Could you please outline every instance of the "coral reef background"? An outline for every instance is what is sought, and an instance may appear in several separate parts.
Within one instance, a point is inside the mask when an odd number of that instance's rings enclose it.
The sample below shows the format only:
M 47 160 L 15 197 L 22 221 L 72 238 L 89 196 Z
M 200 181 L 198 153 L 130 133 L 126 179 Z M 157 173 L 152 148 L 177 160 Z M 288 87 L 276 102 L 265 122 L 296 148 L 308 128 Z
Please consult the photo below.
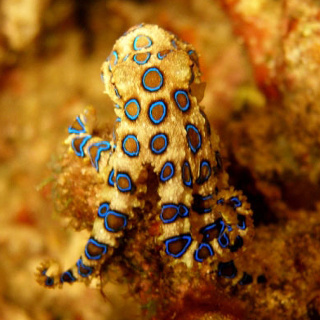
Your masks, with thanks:
M 207 287 L 196 293 L 190 293 L 174 311 L 178 319 L 320 319 L 320 313 L 320 102 L 320 42 L 320 5 L 313 1 L 284 0 L 280 1 L 256 0 L 233 0 L 121 1 L 3 0 L 0 5 L 0 121 L 1 125 L 0 146 L 0 209 L 0 255 L 1 259 L 0 304 L 1 319 L 142 319 L 137 302 L 127 297 L 125 285 L 117 283 L 118 273 L 108 286 L 107 296 L 103 297 L 98 290 L 79 285 L 67 287 L 62 290 L 46 291 L 35 282 L 33 274 L 38 263 L 46 256 L 61 257 L 67 264 L 76 259 L 87 238 L 87 231 L 76 233 L 68 227 L 67 211 L 56 179 L 68 160 L 61 158 L 68 125 L 90 103 L 98 109 L 98 117 L 111 126 L 115 119 L 110 100 L 102 94 L 103 86 L 99 77 L 101 64 L 108 55 L 115 40 L 128 28 L 143 21 L 160 25 L 193 44 L 201 55 L 200 62 L 207 87 L 203 104 L 211 124 L 221 137 L 223 154 L 232 183 L 247 195 L 254 211 L 256 233 L 249 263 L 252 269 L 260 269 L 266 274 L 266 283 L 244 289 L 227 286 L 223 290 Z M 92 200 L 93 190 L 79 179 L 74 181 L 70 179 L 70 188 L 85 205 Z M 75 208 L 83 207 L 81 203 L 75 203 Z M 90 212 L 85 212 L 86 219 L 90 219 Z

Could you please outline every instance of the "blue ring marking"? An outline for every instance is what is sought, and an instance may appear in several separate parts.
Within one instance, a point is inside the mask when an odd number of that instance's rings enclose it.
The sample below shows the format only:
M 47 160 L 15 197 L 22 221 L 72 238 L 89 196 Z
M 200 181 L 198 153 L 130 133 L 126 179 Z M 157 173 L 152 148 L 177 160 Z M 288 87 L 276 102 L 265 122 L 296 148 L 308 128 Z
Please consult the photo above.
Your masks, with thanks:
M 86 277 L 90 276 L 93 272 L 94 269 L 92 267 L 84 265 L 82 261 L 82 258 L 80 257 L 77 262 L 76 264 L 78 268 L 78 274 L 82 277 Z M 83 273 L 81 272 L 81 268 L 82 268 L 88 271 L 87 273 Z
M 174 98 L 177 105 L 180 110 L 184 112 L 188 110 L 190 106 L 190 100 L 186 91 L 182 90 L 177 90 L 174 94 Z M 179 95 L 181 94 L 186 97 L 187 102 L 185 107 L 183 107 L 179 104 L 178 99 L 178 95 Z
M 89 156 L 92 164 L 96 169 L 99 173 L 99 159 L 100 161 L 101 152 L 110 150 L 111 148 L 110 143 L 107 141 L 100 141 L 102 142 L 95 143 L 91 145 L 88 149 Z M 98 150 L 95 159 L 92 159 L 91 156 L 90 149 L 95 146 L 96 147 L 98 147 Z
M 107 253 L 107 245 L 100 243 L 94 239 L 92 238 L 90 238 L 87 243 L 85 247 L 85 253 L 86 257 L 90 260 L 100 260 L 103 255 Z M 88 248 L 87 248 L 90 243 L 99 248 L 103 249 L 102 253 L 97 255 L 91 255 L 88 250 Z
M 66 270 L 68 271 L 63 272 L 60 277 L 60 282 L 62 283 L 66 282 L 69 283 L 75 282 L 77 280 L 74 276 L 71 270 Z M 64 277 L 67 277 L 67 279 L 64 279 Z
M 165 117 L 167 112 L 167 108 L 165 103 L 163 101 L 159 100 L 152 103 L 149 108 L 149 117 L 152 122 L 157 125 L 158 124 L 162 122 Z M 163 106 L 162 107 L 163 112 L 161 117 L 157 120 L 153 118 L 152 114 L 152 110 L 159 105 Z
M 69 134 L 75 133 L 76 134 L 85 133 L 86 131 L 85 127 L 79 116 L 77 116 L 76 120 L 82 129 L 80 130 L 75 129 L 71 126 L 69 126 L 68 131 Z
M 235 252 L 243 246 L 243 239 L 242 237 L 238 235 L 235 240 L 234 244 L 231 246 L 229 246 L 231 252 Z
M 232 260 L 228 262 L 220 262 L 218 265 L 218 276 L 222 276 L 226 278 L 232 279 L 233 278 L 237 275 L 237 270 L 234 264 L 233 260 Z M 231 269 L 232 273 L 230 274 L 224 274 L 223 275 L 224 271 L 229 271 L 225 269 Z
M 162 205 L 162 207 L 160 215 L 160 219 L 161 219 L 163 223 L 169 223 L 174 222 L 177 218 L 179 214 L 179 207 L 177 205 L 173 204 L 166 204 Z M 163 213 L 165 209 L 167 209 L 168 208 L 172 208 L 176 209 L 176 213 L 174 215 L 171 219 L 166 219 L 163 217 Z
M 158 59 L 161 60 L 165 58 L 171 51 L 172 53 L 172 50 L 169 50 L 168 52 L 162 55 L 161 56 L 161 52 L 158 52 L 157 55 Z
M 186 161 L 183 163 L 182 170 L 182 179 L 184 184 L 189 187 L 192 187 L 192 175 L 190 165 L 188 161 Z M 188 181 L 187 182 L 184 178 L 184 170 L 189 170 L 190 180 Z
M 141 49 L 150 47 L 152 45 L 152 41 L 148 36 L 142 35 L 138 35 L 134 40 L 133 46 L 134 50 L 139 51 L 137 50 L 141 50 Z M 146 37 L 148 39 L 149 43 L 146 45 L 141 47 L 137 47 L 136 42 L 137 44 L 137 42 L 140 37 Z
M 241 207 L 242 203 L 239 199 L 239 198 L 235 196 L 229 199 L 229 201 L 230 201 L 234 204 L 234 208 Z
M 190 234 L 184 234 L 182 235 L 176 236 L 165 240 L 164 242 L 166 247 L 166 251 L 165 249 L 166 254 L 171 256 L 175 258 L 178 258 L 182 256 L 186 251 L 191 244 L 192 240 L 192 238 Z M 180 240 L 184 240 L 188 241 L 186 243 L 180 252 L 176 253 L 176 254 L 169 252 L 169 247 L 170 243 L 177 241 L 179 241 Z
M 238 213 L 237 217 L 238 221 L 237 227 L 242 230 L 245 230 L 246 228 L 246 217 L 243 215 L 239 215 Z
M 179 204 L 179 216 L 183 218 L 183 217 L 187 217 L 189 214 L 189 209 L 183 204 Z
M 218 242 L 221 248 L 226 248 L 229 244 L 230 243 L 228 235 L 225 233 L 224 233 L 218 237 Z
M 210 163 L 206 160 L 202 160 L 200 166 L 200 174 L 198 178 L 196 179 L 196 183 L 200 185 L 204 183 L 210 178 L 211 174 L 211 168 Z M 203 167 L 207 167 L 208 168 L 208 172 L 206 176 L 204 177 L 201 176 L 201 170 Z
M 116 232 L 118 232 L 124 229 L 127 225 L 127 216 L 117 211 L 109 210 L 105 216 L 104 225 L 107 231 L 115 233 Z M 108 221 L 107 220 L 109 215 L 113 215 L 119 217 L 123 219 L 123 224 L 120 228 L 116 229 L 112 228 L 108 225 Z
M 144 73 L 142 80 L 142 84 L 145 90 L 146 89 L 148 91 L 153 92 L 157 91 L 162 87 L 163 83 L 163 76 L 159 69 L 155 67 L 150 67 L 152 68 L 147 69 Z M 145 84 L 145 79 L 148 74 L 153 71 L 157 72 L 160 77 L 161 80 L 159 85 L 155 87 L 150 87 Z
M 162 133 L 154 135 L 152 139 L 151 140 L 151 144 L 150 142 L 151 148 L 153 153 L 158 154 L 159 154 L 163 153 L 166 149 L 168 145 L 168 139 L 166 135 Z M 158 150 L 154 148 L 154 142 L 159 138 L 163 138 L 165 140 L 165 144 L 162 148 Z
M 202 234 L 203 234 L 203 242 L 207 242 L 210 241 L 210 236 L 209 232 L 214 229 L 218 229 L 219 233 L 219 235 L 220 237 L 223 233 L 225 229 L 225 224 L 221 218 L 219 218 L 213 223 L 201 228 L 199 232 Z M 213 240 L 212 238 L 211 242 Z
M 212 211 L 212 206 L 205 208 L 201 207 L 201 204 L 208 200 L 212 199 L 214 197 L 210 194 L 206 196 L 202 196 L 198 194 L 194 194 L 193 196 L 194 198 L 194 202 L 192 206 L 192 209 L 198 213 L 201 214 L 208 213 Z
M 124 192 L 130 192 L 132 188 L 132 184 L 131 179 L 129 175 L 125 173 L 118 173 L 116 179 L 116 184 L 119 191 Z M 118 181 L 120 178 L 124 178 L 128 181 L 129 185 L 127 188 L 121 188 L 119 185 Z
M 46 276 L 45 285 L 48 286 L 53 286 L 54 284 L 54 278 L 52 277 Z
M 88 135 L 88 136 L 77 138 L 72 139 L 71 145 L 73 150 L 74 150 L 75 154 L 80 157 L 84 157 L 85 153 L 84 155 L 84 151 L 83 149 L 88 140 L 91 139 L 91 135 Z M 77 151 L 74 144 L 75 140 L 77 140 L 78 139 L 83 139 L 83 140 L 80 145 L 79 147 L 80 149 L 79 153 L 78 151 Z
M 251 284 L 253 281 L 253 279 L 251 275 L 245 272 L 244 271 L 242 279 L 238 282 L 240 285 L 244 285 Z
M 131 120 L 132 120 L 132 121 L 137 119 L 140 113 L 140 106 L 138 101 L 136 101 L 138 100 L 133 98 L 129 100 L 128 100 L 125 105 L 124 108 L 126 116 Z M 130 103 L 134 103 L 137 107 L 137 111 L 136 115 L 133 116 L 128 113 L 127 108 Z
M 200 133 L 198 129 L 193 125 L 192 124 L 188 124 L 186 127 L 186 130 L 188 134 L 189 129 L 190 130 L 194 130 L 197 133 L 199 141 L 198 145 L 194 147 L 191 142 L 187 134 L 187 138 L 189 146 L 191 150 L 194 154 L 200 149 L 201 145 L 202 142 Z
M 217 200 L 217 204 L 221 205 L 224 204 L 224 199 L 223 198 L 219 198 L 221 199 Z
M 131 157 L 135 157 L 139 155 L 139 143 L 135 135 L 129 134 L 123 140 L 122 144 L 122 148 L 125 154 Z M 134 152 L 129 152 L 126 148 L 125 146 L 127 141 L 129 138 L 133 139 L 135 141 L 136 145 L 136 151 Z
M 142 65 L 148 62 L 151 56 L 152 55 L 148 52 L 147 51 L 147 56 L 145 60 L 141 61 L 137 60 L 136 55 L 137 55 L 136 53 L 133 57 L 133 59 L 137 64 Z
M 114 187 L 114 183 L 112 179 L 113 179 L 114 175 L 114 169 L 112 169 L 109 175 L 108 180 L 108 184 L 113 187 Z
M 195 251 L 194 256 L 195 260 L 199 262 L 203 262 L 204 259 L 199 258 L 199 253 L 202 248 L 205 247 L 209 250 L 210 254 L 210 256 L 213 256 L 214 254 L 214 252 L 211 246 L 207 243 L 200 243 L 200 244 L 197 250 Z
M 106 216 L 110 206 L 111 205 L 107 202 L 103 202 L 105 203 L 101 203 L 98 209 L 98 217 L 104 218 Z
M 173 163 L 168 161 L 168 162 L 165 163 L 161 170 L 160 174 L 160 178 L 161 182 L 165 182 L 172 178 L 174 174 L 175 171 Z M 164 172 L 167 167 L 170 167 L 171 172 L 170 173 L 167 177 L 164 177 Z
M 130 55 L 131 54 L 127 54 L 123 59 L 123 62 L 125 62 L 128 58 Z

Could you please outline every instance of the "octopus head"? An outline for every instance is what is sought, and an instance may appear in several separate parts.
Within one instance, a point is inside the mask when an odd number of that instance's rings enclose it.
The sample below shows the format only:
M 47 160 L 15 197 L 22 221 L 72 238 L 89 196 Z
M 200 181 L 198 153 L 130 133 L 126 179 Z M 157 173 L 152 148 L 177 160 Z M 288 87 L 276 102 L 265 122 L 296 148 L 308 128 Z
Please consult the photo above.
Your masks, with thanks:
M 187 90 L 201 100 L 201 94 L 199 94 L 199 86 L 204 89 L 203 84 L 200 79 L 201 75 L 197 53 L 191 45 L 181 40 L 171 33 L 155 25 L 141 24 L 130 29 L 121 37 L 117 40 L 109 56 L 102 66 L 102 77 L 105 87 L 105 91 L 116 104 L 120 104 L 134 96 L 141 96 L 145 94 L 152 94 L 156 97 L 158 95 L 170 94 L 173 88 L 178 87 Z

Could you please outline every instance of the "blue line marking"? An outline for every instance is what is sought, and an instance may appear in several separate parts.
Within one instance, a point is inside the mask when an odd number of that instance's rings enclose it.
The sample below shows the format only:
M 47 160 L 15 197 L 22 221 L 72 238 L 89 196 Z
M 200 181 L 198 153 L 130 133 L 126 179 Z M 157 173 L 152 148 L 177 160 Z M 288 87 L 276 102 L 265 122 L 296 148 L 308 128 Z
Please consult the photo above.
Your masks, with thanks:
M 74 138 L 71 143 L 72 148 L 77 156 L 82 157 L 84 157 L 85 153 L 84 155 L 84 151 L 83 149 L 88 140 L 91 139 L 91 135 L 89 135 L 87 136 L 78 138 Z M 82 139 L 82 141 L 79 147 L 80 151 L 78 152 L 76 149 L 74 144 L 75 140 L 79 140 L 77 139 Z
M 114 187 L 113 176 L 114 178 L 114 169 L 112 169 L 109 175 L 108 180 L 108 184 L 113 187 Z
M 79 116 L 77 116 L 76 120 L 81 127 L 83 129 L 79 130 L 75 129 L 71 126 L 69 126 L 68 130 L 69 134 L 76 133 L 74 134 L 86 133 L 86 130 L 84 125 Z
M 110 143 L 107 141 L 103 141 L 101 142 L 95 143 L 91 145 L 88 149 L 89 155 L 92 164 L 96 169 L 98 173 L 99 171 L 99 162 L 101 154 L 101 152 L 110 150 L 111 148 Z M 98 150 L 95 159 L 92 159 L 90 151 L 91 148 L 95 146 L 96 147 L 98 147 Z

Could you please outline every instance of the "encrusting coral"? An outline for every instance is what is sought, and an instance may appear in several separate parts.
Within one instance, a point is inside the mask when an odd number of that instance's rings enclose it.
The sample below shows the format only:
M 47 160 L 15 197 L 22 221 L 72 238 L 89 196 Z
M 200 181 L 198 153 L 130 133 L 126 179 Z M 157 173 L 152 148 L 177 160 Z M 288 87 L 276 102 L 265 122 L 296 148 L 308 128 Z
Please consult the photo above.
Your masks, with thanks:
M 75 264 L 63 271 L 55 262 L 42 263 L 37 274 L 38 282 L 49 288 L 60 287 L 65 283 L 80 281 L 90 283 L 92 279 L 101 277 L 102 285 L 111 278 L 129 284 L 131 294 L 139 298 L 141 304 L 158 313 L 165 313 L 164 305 L 176 308 L 187 301 L 191 291 L 203 292 L 204 310 L 218 312 L 220 307 L 224 316 L 241 318 L 241 307 L 237 307 L 237 303 L 227 311 L 221 307 L 228 299 L 222 289 L 224 282 L 242 287 L 251 283 L 266 281 L 263 275 L 247 273 L 246 251 L 252 239 L 253 233 L 252 211 L 244 195 L 228 185 L 228 177 L 223 167 L 219 151 L 219 137 L 211 129 L 203 109 L 199 104 L 204 95 L 204 85 L 201 81 L 197 54 L 192 46 L 157 26 L 143 24 L 132 28 L 119 38 L 102 68 L 102 77 L 106 92 L 114 102 L 117 119 L 113 134 L 96 126 L 95 113 L 92 107 L 86 109 L 69 128 L 68 143 L 72 152 L 62 158 L 62 170 L 56 184 L 61 193 L 60 204 L 63 212 L 68 208 L 73 226 L 77 229 L 92 228 L 90 237 L 81 256 Z M 218 299 L 220 303 L 211 303 L 214 297 Z

